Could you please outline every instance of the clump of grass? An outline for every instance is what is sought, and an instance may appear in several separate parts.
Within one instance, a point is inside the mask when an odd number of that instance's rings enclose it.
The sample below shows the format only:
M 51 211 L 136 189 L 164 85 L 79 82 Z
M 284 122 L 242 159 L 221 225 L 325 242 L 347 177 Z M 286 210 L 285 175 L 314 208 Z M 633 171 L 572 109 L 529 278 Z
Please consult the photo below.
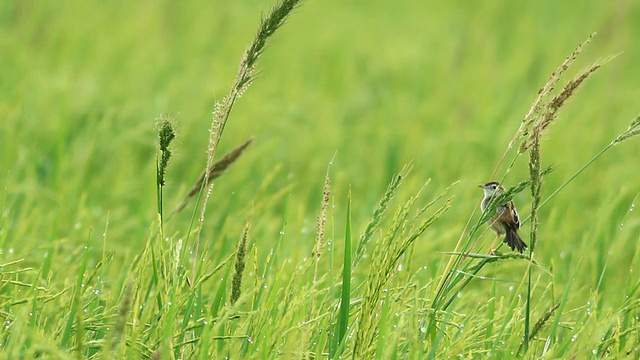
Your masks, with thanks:
M 122 339 L 125 332 L 125 328 L 129 314 L 131 310 L 133 291 L 133 284 L 129 282 L 126 286 L 117 310 L 117 316 L 114 323 L 112 332 L 110 334 L 111 338 L 108 349 L 110 353 L 104 354 L 105 358 L 109 358 L 110 354 L 118 354 L 118 347 Z
M 375 350 L 374 343 L 378 330 L 379 319 L 376 315 L 380 310 L 380 301 L 383 289 L 395 271 L 397 262 L 407 250 L 426 230 L 432 224 L 449 209 L 453 198 L 448 198 L 442 206 L 426 219 L 421 220 L 417 217 L 410 217 L 410 211 L 415 202 L 419 197 L 423 189 L 417 194 L 409 199 L 397 210 L 392 223 L 382 239 L 377 242 L 372 257 L 371 269 L 365 281 L 365 291 L 358 317 L 358 326 L 353 347 L 353 358 L 368 358 Z M 417 211 L 418 216 L 423 215 L 434 202 L 432 202 Z

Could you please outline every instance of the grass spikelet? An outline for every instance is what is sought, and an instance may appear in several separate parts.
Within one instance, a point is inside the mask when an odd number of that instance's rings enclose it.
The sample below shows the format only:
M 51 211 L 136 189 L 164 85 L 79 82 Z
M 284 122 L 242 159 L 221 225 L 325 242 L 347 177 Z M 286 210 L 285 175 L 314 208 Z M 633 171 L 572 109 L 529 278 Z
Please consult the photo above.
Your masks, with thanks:
M 548 321 L 554 313 L 560 306 L 560 303 L 557 303 L 549 309 L 536 323 L 532 328 L 530 333 L 529 336 L 530 339 L 535 338 L 540 331 L 543 327 Z M 518 354 L 520 354 L 524 346 L 524 342 L 519 348 L 518 350 Z
M 524 117 L 520 126 L 515 136 L 507 148 L 511 148 L 515 142 L 523 137 L 528 136 L 531 128 L 537 121 L 539 111 L 541 110 L 547 97 L 552 93 L 560 77 L 571 65 L 582 51 L 584 47 L 588 44 L 595 35 L 595 33 L 590 35 L 588 39 L 579 45 L 570 55 L 566 57 L 562 64 L 555 70 L 552 73 L 543 87 L 538 92 L 538 96 L 527 113 Z
M 627 130 L 619 135 L 612 143 L 613 146 L 633 137 L 640 135 L 640 116 L 638 116 L 631 122 Z
M 317 260 L 320 257 L 323 245 L 325 230 L 327 211 L 330 199 L 331 192 L 330 177 L 330 169 L 332 164 L 330 163 L 328 167 L 323 188 L 323 194 L 321 204 L 321 208 L 320 213 L 318 217 L 317 224 L 317 230 L 315 246 L 313 251 L 313 255 Z
M 252 142 L 254 138 L 250 138 L 244 143 L 232 150 L 221 159 L 213 164 L 208 170 L 207 172 L 203 172 L 181 202 L 172 213 L 174 214 L 184 209 L 192 197 L 199 193 L 203 186 L 205 180 L 210 181 L 222 175 L 242 154 Z
M 543 131 L 555 118 L 556 113 L 573 94 L 578 88 L 587 78 L 601 67 L 604 63 L 595 63 L 580 74 L 569 81 L 567 83 L 559 94 L 553 97 L 547 105 L 547 113 L 540 125 Z
M 381 199 L 374 211 L 370 221 L 362 235 L 360 236 L 356 250 L 353 259 L 353 265 L 357 266 L 364 255 L 366 249 L 366 245 L 370 242 L 374 232 L 378 229 L 380 222 L 390 202 L 395 195 L 402 182 L 411 170 L 412 166 L 407 164 L 397 175 L 393 177 Z
M 607 60 L 595 63 L 587 69 L 567 82 L 560 93 L 554 96 L 546 105 L 534 126 L 539 127 L 541 131 L 546 129 L 557 117 L 557 113 L 566 102 L 568 100 L 573 96 L 575 92 L 588 78 L 605 64 Z M 527 131 L 528 137 L 520 146 L 520 152 L 523 152 L 532 146 L 533 138 L 534 134 L 530 127 Z
M 161 153 L 157 173 L 157 184 L 161 187 L 165 185 L 165 176 L 169 161 L 172 154 L 169 147 L 176 135 L 172 124 L 173 118 L 171 114 L 162 115 L 157 125 L 158 131 L 158 139 L 159 149 Z
M 230 299 L 230 304 L 233 306 L 240 297 L 241 293 L 242 285 L 242 279 L 245 267 L 246 262 L 245 258 L 247 245 L 247 241 L 250 225 L 247 223 L 244 230 L 237 248 L 236 255 L 235 268 L 234 273 L 232 279 L 232 289 Z

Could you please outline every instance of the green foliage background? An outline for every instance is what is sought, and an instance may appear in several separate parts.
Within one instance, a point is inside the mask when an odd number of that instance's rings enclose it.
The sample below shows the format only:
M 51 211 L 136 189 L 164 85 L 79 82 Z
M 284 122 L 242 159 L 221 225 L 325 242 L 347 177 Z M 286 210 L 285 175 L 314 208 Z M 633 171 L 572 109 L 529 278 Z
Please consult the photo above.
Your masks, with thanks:
M 452 251 L 481 194 L 476 185 L 488 181 L 507 144 L 550 73 L 592 32 L 598 33 L 566 76 L 599 59 L 617 55 L 583 86 L 562 112 L 543 143 L 542 162 L 556 166 L 541 190 L 547 195 L 621 132 L 639 112 L 640 84 L 640 3 L 629 1 L 442 2 L 308 1 L 296 10 L 261 58 L 258 79 L 236 105 L 223 136 L 221 154 L 254 135 L 252 147 L 215 183 L 202 236 L 214 263 L 231 254 L 246 222 L 252 222 L 251 237 L 259 270 L 287 223 L 277 260 L 297 263 L 312 253 L 325 173 L 331 160 L 332 197 L 328 237 L 340 240 L 346 221 L 347 192 L 352 189 L 352 225 L 355 240 L 364 229 L 374 207 L 394 173 L 410 162 L 415 166 L 398 197 L 409 197 L 430 177 L 429 198 L 459 179 L 452 208 L 415 243 L 410 273 L 419 270 L 416 282 L 421 286 L 437 280 L 448 257 L 440 252 Z M 142 252 L 156 225 L 155 182 L 155 118 L 170 111 L 176 119 L 178 135 L 164 193 L 167 210 L 178 204 L 205 166 L 208 130 L 215 101 L 225 95 L 236 74 L 241 54 L 254 36 L 260 15 L 273 5 L 270 1 L 110 2 L 64 1 L 4 1 L 0 6 L 0 188 L 2 192 L 0 230 L 0 264 L 22 259 L 26 275 L 4 274 L 2 280 L 26 281 L 33 272 L 55 293 L 74 284 L 85 245 L 90 269 L 109 251 L 114 251 L 113 265 L 102 275 L 104 308 L 115 308 L 126 267 Z M 541 228 L 535 257 L 545 269 L 539 280 L 563 293 L 566 283 L 573 282 L 569 305 L 576 309 L 594 305 L 605 314 L 621 306 L 638 271 L 639 216 L 631 209 L 640 190 L 640 147 L 635 140 L 613 148 L 540 211 Z M 473 311 L 490 298 L 491 282 L 477 280 L 467 289 L 453 310 L 460 313 Z M 527 264 L 506 261 L 489 270 L 492 277 L 520 281 Z M 167 224 L 165 234 L 173 239 L 187 236 L 191 207 Z M 20 288 L 3 287 L 3 317 L 20 312 Z M 505 182 L 513 184 L 527 177 L 527 162 L 521 161 L 508 175 Z M 525 191 L 515 198 L 521 215 L 528 214 L 529 196 Z M 321 270 L 339 272 L 342 255 L 337 255 L 334 264 L 323 263 Z M 512 295 L 509 282 L 498 282 L 497 297 Z M 493 238 L 487 234 L 478 252 L 486 251 Z

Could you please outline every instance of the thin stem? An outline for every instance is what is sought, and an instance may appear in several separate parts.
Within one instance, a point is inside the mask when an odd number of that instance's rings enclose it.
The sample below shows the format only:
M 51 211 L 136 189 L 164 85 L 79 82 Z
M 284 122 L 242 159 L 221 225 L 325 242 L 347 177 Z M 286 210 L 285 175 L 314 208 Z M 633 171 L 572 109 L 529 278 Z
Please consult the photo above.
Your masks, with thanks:
M 544 206 L 545 204 L 572 181 L 583 171 L 605 152 L 614 145 L 613 141 L 599 152 L 576 172 L 568 179 L 540 204 L 540 207 Z

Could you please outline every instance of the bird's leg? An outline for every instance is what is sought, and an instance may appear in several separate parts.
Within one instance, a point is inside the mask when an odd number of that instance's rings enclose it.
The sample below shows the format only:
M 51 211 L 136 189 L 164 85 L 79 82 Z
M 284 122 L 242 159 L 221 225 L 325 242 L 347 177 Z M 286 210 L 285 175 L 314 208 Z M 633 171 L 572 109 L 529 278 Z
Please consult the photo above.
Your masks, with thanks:
M 495 247 L 496 243 L 500 237 L 500 234 L 497 234 L 495 239 L 493 241 L 490 247 L 489 248 L 489 254 L 492 255 L 496 255 L 495 252 Z

